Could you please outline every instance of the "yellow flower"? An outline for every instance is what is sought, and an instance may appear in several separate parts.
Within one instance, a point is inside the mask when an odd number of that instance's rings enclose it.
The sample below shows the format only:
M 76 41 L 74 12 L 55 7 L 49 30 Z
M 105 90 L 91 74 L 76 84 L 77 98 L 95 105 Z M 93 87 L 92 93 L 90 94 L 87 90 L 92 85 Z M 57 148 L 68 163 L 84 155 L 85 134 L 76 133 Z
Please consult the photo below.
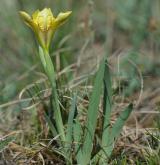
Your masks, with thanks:
M 48 51 L 50 44 L 52 38 L 57 28 L 64 24 L 70 15 L 71 13 L 71 11 L 66 12 L 62 13 L 59 13 L 57 17 L 54 17 L 52 12 L 50 8 L 45 8 L 41 11 L 38 10 L 33 13 L 31 17 L 28 13 L 27 13 L 23 11 L 20 11 L 20 15 L 24 21 L 34 32 L 37 38 L 39 43 L 42 47 Z

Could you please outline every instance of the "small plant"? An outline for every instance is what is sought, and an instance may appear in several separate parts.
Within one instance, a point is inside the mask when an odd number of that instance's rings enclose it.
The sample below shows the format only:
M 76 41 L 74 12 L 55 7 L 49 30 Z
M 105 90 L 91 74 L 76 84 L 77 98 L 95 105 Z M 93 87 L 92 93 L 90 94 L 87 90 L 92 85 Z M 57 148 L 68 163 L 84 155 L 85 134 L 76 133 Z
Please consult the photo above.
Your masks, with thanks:
M 57 28 L 61 26 L 67 19 L 71 13 L 71 11 L 65 13 L 61 13 L 55 18 L 52 13 L 50 9 L 49 9 L 46 8 L 41 11 L 38 10 L 33 13 L 32 17 L 31 17 L 25 12 L 21 11 L 20 14 L 26 24 L 32 29 L 35 34 L 39 44 L 39 56 L 45 72 L 50 82 L 52 90 L 52 101 L 54 109 L 56 125 L 58 132 L 60 135 L 62 141 L 65 141 L 65 136 L 64 132 L 62 119 L 61 115 L 60 108 L 58 101 L 58 98 L 56 86 L 55 72 L 53 64 L 49 54 L 49 49 L 51 41 L 52 38 Z
M 52 119 L 55 121 L 50 120 L 46 114 L 46 119 L 54 137 L 57 135 L 61 138 L 56 140 L 58 145 L 57 153 L 63 156 L 66 164 L 74 164 L 76 163 L 81 165 L 94 164 L 98 164 L 102 165 L 107 163 L 111 155 L 114 145 L 115 141 L 118 137 L 126 120 L 127 120 L 132 110 L 132 104 L 127 107 L 119 116 L 115 123 L 111 126 L 110 119 L 112 107 L 111 77 L 109 71 L 107 57 L 104 57 L 97 72 L 93 88 L 92 94 L 89 100 L 89 104 L 86 116 L 86 121 L 83 125 L 79 119 L 79 115 L 77 103 L 77 95 L 79 94 L 74 94 L 72 101 L 71 109 L 68 115 L 68 120 L 66 125 L 64 124 L 59 102 L 60 102 L 59 97 L 57 91 L 56 79 L 54 67 L 49 52 L 50 44 L 53 36 L 57 28 L 64 24 L 70 15 L 72 11 L 61 13 L 55 18 L 52 13 L 50 9 L 45 8 L 41 11 L 38 10 L 31 16 L 21 10 L 20 14 L 25 23 L 32 29 L 36 37 L 39 44 L 39 55 L 42 65 L 50 83 L 52 90 L 52 98 L 51 100 L 52 104 L 52 108 L 54 115 Z M 101 120 L 102 122 L 100 132 L 97 134 L 96 132 L 97 122 L 100 116 L 99 111 L 100 100 L 103 94 L 103 100 Z M 95 152 L 92 152 L 94 148 Z

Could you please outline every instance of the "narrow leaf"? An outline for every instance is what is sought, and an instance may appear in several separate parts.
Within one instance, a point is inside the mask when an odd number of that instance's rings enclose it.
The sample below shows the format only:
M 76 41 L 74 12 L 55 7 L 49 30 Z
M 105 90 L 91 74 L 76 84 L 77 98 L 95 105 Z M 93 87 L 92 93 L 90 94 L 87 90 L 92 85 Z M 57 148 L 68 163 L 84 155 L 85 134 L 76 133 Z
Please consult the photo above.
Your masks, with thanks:
M 100 152 L 98 152 L 92 160 L 93 160 L 93 162 L 97 161 L 99 157 L 99 163 L 103 165 L 104 163 L 104 165 L 108 162 L 107 161 L 111 154 L 114 147 L 114 143 L 115 141 L 118 137 L 121 132 L 124 125 L 129 116 L 133 109 L 133 105 L 131 104 L 122 112 L 121 112 L 118 118 L 111 129 L 109 130 L 108 137 L 106 139 L 106 145 L 104 146 L 102 146 L 102 148 Z
M 84 144 L 82 150 L 83 157 L 82 159 L 82 163 L 80 164 L 86 165 L 88 164 L 91 158 L 91 154 L 93 146 L 94 135 L 96 127 L 98 114 L 100 99 L 103 85 L 103 81 L 105 66 L 105 61 L 103 60 L 100 65 L 100 67 L 97 73 L 94 85 L 93 90 L 89 104 L 89 108 L 87 114 L 87 118 L 86 129 L 84 137 Z
M 78 119 L 76 119 L 74 120 L 73 131 L 74 142 L 76 157 L 78 165 L 79 164 L 81 164 L 81 159 L 82 155 L 81 148 L 82 144 L 81 139 L 82 141 L 82 135 L 83 131 L 81 127 L 80 122 L 79 123 Z
M 117 138 L 121 132 L 124 125 L 129 116 L 133 109 L 133 104 L 131 104 L 122 112 L 121 112 L 118 118 L 114 124 L 111 131 L 110 142 L 113 142 L 116 138 L 117 140 Z
M 112 98 L 111 81 L 111 77 L 109 69 L 109 67 L 107 59 L 106 58 L 104 77 L 104 88 L 103 105 L 103 116 L 104 114 L 103 122 L 103 126 L 102 141 L 101 145 L 102 147 L 101 151 L 94 157 L 98 158 L 99 156 L 100 160 L 100 163 L 103 164 L 102 162 L 104 161 L 104 157 L 106 158 L 107 153 L 108 149 L 109 138 L 110 134 L 110 120 L 112 105 Z
M 104 90 L 103 105 L 103 116 L 104 114 L 103 123 L 103 127 L 102 142 L 102 146 L 106 146 L 107 142 L 108 144 L 107 140 L 109 136 L 110 132 L 109 133 L 110 125 L 110 118 L 111 114 L 112 102 L 112 97 L 111 82 L 111 78 L 110 74 L 107 59 L 106 62 L 105 66 L 104 81 Z
M 114 143 L 120 134 L 125 123 L 133 109 L 133 105 L 131 104 L 122 112 L 121 112 L 118 118 L 114 124 L 111 130 L 110 131 L 110 136 L 108 137 L 109 141 L 108 139 L 108 144 L 104 147 L 105 149 L 103 153 L 105 154 L 107 158 L 110 157 L 111 154 L 114 147 Z
M 67 154 L 68 156 L 70 155 L 73 139 L 73 122 L 76 112 L 77 109 L 76 104 L 77 96 L 75 93 L 73 100 L 72 99 L 71 111 L 69 113 L 67 128 L 66 133 L 66 146 L 65 144 Z

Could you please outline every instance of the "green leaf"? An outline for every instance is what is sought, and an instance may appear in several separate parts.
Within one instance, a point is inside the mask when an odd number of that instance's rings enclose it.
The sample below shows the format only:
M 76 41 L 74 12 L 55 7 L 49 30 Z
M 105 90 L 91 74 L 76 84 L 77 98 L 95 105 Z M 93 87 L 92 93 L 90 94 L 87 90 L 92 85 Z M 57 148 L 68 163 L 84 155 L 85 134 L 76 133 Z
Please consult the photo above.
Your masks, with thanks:
M 110 118 L 111 114 L 112 102 L 112 95 L 111 82 L 111 78 L 110 74 L 107 59 L 106 61 L 105 67 L 104 80 L 104 90 L 103 105 L 103 116 L 104 114 L 103 122 L 103 126 L 102 141 L 102 146 L 106 146 L 108 142 L 107 141 L 108 138 L 110 134 L 109 129 L 110 131 Z
M 81 149 L 82 141 L 81 143 L 82 137 L 82 135 L 83 131 L 79 121 L 77 120 L 79 119 L 75 119 L 74 121 L 73 130 L 73 134 L 74 140 L 75 150 L 77 162 L 77 164 L 81 164 L 81 160 L 82 154 Z
M 111 154 L 114 147 L 114 143 L 120 134 L 125 123 L 133 109 L 133 105 L 131 104 L 122 112 L 121 112 L 118 118 L 114 124 L 111 130 L 110 131 L 110 136 L 107 138 L 110 140 L 106 141 L 109 143 L 104 147 L 104 154 L 108 157 L 106 158 L 110 157 Z
M 92 162 L 97 163 L 101 158 L 100 162 L 102 163 L 106 158 L 106 153 L 104 156 L 104 154 L 108 148 L 109 147 L 106 147 L 109 142 L 110 130 L 110 120 L 112 104 L 112 93 L 111 78 L 110 74 L 109 67 L 107 59 L 106 58 L 105 63 L 104 80 L 103 78 L 104 83 L 103 104 L 103 114 L 104 118 L 103 119 L 103 130 L 102 135 L 101 150 L 93 157 Z
M 103 161 L 105 161 L 108 149 L 108 145 L 110 138 L 109 140 L 110 132 L 110 119 L 112 107 L 112 95 L 111 78 L 109 68 L 108 62 L 106 58 L 105 68 L 104 79 L 104 88 L 103 105 L 103 116 L 104 114 L 103 122 L 103 126 L 102 141 L 101 145 L 102 147 L 101 151 L 96 155 L 94 159 L 98 160 L 98 156 L 100 159 L 100 163 L 102 164 Z
M 115 123 L 111 129 L 110 122 L 110 120 L 112 104 L 112 98 L 111 81 L 111 77 L 109 71 L 108 63 L 106 63 L 105 67 L 104 82 L 104 100 L 103 105 L 104 109 L 103 112 L 104 116 L 103 127 L 101 150 L 96 154 L 92 160 L 92 162 L 97 162 L 99 159 L 99 163 L 102 164 L 106 164 L 106 163 L 112 152 L 114 146 L 114 142 L 119 135 L 121 131 L 123 126 L 124 126 L 125 122 L 128 118 L 133 108 L 132 109 L 132 104 L 127 107 L 120 115 Z M 107 60 L 105 61 L 107 62 Z
M 116 140 L 119 135 L 120 134 L 125 123 L 131 113 L 133 109 L 133 104 L 130 104 L 125 110 L 121 112 L 118 118 L 114 124 L 111 130 L 110 141 L 111 144 L 114 140 Z
M 66 133 L 66 142 L 65 146 L 66 150 L 68 156 L 70 156 L 71 152 L 71 150 L 73 139 L 73 120 L 74 120 L 77 109 L 76 105 L 77 95 L 78 94 L 75 94 L 73 100 L 72 99 L 71 111 L 69 113 L 67 128 Z
M 96 127 L 98 114 L 99 106 L 101 95 L 103 85 L 103 81 L 105 66 L 105 61 L 103 60 L 100 65 L 100 67 L 96 76 L 94 85 L 93 90 L 89 104 L 89 108 L 87 114 L 87 120 L 85 133 L 84 138 L 84 142 L 82 150 L 82 155 L 83 157 L 81 159 L 81 164 L 86 165 L 88 164 L 91 158 L 91 154 L 93 146 L 94 135 Z

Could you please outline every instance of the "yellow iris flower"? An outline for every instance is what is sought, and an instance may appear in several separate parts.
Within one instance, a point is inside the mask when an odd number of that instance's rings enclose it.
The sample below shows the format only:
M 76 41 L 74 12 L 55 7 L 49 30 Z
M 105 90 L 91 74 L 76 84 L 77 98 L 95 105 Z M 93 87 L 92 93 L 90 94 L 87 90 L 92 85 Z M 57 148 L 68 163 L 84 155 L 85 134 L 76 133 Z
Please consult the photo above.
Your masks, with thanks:
M 71 13 L 71 11 L 66 12 L 62 13 L 59 13 L 57 17 L 54 17 L 52 12 L 50 8 L 45 8 L 41 11 L 38 10 L 33 13 L 31 17 L 28 13 L 27 13 L 23 11 L 20 11 L 20 15 L 26 24 L 32 29 L 36 36 L 38 41 L 42 48 L 48 51 L 50 44 L 52 38 L 57 28 L 58 28 L 63 24 L 64 24 L 70 15 Z

